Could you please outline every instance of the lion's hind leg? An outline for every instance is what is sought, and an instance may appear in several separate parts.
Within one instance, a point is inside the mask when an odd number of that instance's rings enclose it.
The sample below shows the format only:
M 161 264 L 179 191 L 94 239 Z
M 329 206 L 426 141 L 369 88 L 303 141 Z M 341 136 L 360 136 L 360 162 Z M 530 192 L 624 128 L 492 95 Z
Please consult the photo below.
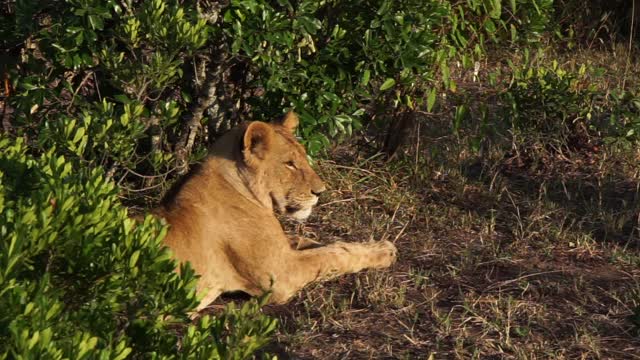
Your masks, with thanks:
M 196 317 L 199 312 L 207 307 L 216 299 L 222 294 L 222 290 L 220 289 L 205 289 L 206 293 L 202 298 L 196 309 L 192 315 L 191 316 L 192 318 Z

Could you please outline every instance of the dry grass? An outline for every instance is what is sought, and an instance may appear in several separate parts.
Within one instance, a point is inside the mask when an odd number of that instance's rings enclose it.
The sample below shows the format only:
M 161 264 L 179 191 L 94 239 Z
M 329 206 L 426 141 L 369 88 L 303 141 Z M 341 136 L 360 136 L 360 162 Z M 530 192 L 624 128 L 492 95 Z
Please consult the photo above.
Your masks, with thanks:
M 358 151 L 356 146 L 338 148 L 318 166 L 331 188 L 316 213 L 303 228 L 290 227 L 291 231 L 302 231 L 327 243 L 335 240 L 362 241 L 389 239 L 400 248 L 398 263 L 389 271 L 370 271 L 307 288 L 289 305 L 267 307 L 266 312 L 280 318 L 281 326 L 274 349 L 283 357 L 310 359 L 396 358 L 476 358 L 543 359 L 640 358 L 640 339 L 629 317 L 640 300 L 639 176 L 620 164 L 630 159 L 600 152 L 586 166 L 580 153 L 573 158 L 545 159 L 547 171 L 540 172 L 538 167 L 515 167 L 513 160 L 497 149 L 480 157 L 465 151 L 462 143 L 439 137 L 422 139 L 421 152 L 390 163 Z

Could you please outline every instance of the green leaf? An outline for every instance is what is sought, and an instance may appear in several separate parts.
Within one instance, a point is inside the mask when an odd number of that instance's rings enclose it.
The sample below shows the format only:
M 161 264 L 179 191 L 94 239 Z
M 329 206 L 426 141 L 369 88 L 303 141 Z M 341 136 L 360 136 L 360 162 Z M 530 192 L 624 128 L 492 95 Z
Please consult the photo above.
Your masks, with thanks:
M 364 71 L 362 76 L 361 83 L 362 86 L 366 86 L 368 84 L 370 79 L 371 71 L 367 69 L 367 70 Z
M 494 34 L 496 31 L 496 27 L 494 23 L 491 19 L 487 19 L 484 24 L 486 30 L 488 34 Z
M 122 94 L 117 94 L 119 95 L 115 95 L 114 98 L 115 100 L 124 104 L 128 104 L 132 102 L 131 101 L 126 95 Z
M 502 12 L 501 5 L 502 7 L 501 2 L 503 0 L 491 0 L 491 7 L 490 16 L 495 19 L 501 18 L 500 17 Z
M 129 267 L 131 268 L 135 267 L 136 264 L 140 255 L 140 250 L 136 250 L 131 256 L 130 260 L 129 261 Z
M 432 88 L 429 93 L 427 99 L 427 112 L 431 112 L 434 106 L 436 99 L 436 89 L 434 88 Z
M 102 30 L 103 28 L 103 20 L 98 16 L 93 15 L 89 15 L 88 17 L 90 25 L 91 25 L 92 29 L 97 30 Z
M 395 85 L 396 83 L 395 79 L 389 78 L 384 81 L 384 82 L 380 87 L 379 91 L 384 91 L 389 89 Z

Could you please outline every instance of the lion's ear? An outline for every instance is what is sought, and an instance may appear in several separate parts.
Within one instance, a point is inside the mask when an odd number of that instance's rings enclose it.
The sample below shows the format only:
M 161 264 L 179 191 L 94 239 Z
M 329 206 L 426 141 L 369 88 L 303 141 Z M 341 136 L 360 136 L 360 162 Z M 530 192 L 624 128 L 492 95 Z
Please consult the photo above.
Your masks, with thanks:
M 273 136 L 273 129 L 267 124 L 263 122 L 255 121 L 249 124 L 245 132 L 243 139 L 243 152 L 246 160 L 249 161 L 254 158 L 262 160 L 265 158 L 270 148 Z
M 293 112 L 294 111 L 289 111 L 284 117 L 281 122 L 281 125 L 285 128 L 292 133 L 296 133 L 295 132 L 299 124 L 299 120 L 298 115 Z

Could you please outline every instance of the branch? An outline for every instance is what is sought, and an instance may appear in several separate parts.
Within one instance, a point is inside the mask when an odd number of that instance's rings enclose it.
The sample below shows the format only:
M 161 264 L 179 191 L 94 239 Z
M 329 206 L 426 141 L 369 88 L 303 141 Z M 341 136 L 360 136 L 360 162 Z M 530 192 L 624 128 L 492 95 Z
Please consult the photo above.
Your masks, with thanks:
M 202 120 L 206 110 L 217 104 L 218 97 L 217 94 L 222 71 L 222 65 L 225 61 L 225 51 L 224 46 L 220 45 L 212 49 L 212 54 L 215 54 L 213 61 L 205 55 L 202 59 L 202 65 L 200 69 L 196 67 L 195 72 L 196 89 L 199 89 L 201 85 L 200 80 L 204 84 L 205 88 L 194 107 L 190 111 L 191 115 L 186 117 L 184 126 L 184 130 L 176 146 L 176 154 L 178 174 L 183 174 L 187 172 L 189 167 L 188 158 L 192 151 L 198 131 L 202 128 Z M 211 24 L 217 24 L 221 10 L 221 3 L 216 2 L 202 6 L 201 2 L 197 2 L 197 9 L 200 17 L 204 19 Z M 206 76 L 199 76 L 199 70 L 207 69 L 207 63 L 212 63 L 213 68 L 206 72 Z
M 5 67 L 3 70 L 3 80 L 4 96 L 1 102 L 0 111 L 0 117 L 2 124 L 3 129 L 5 133 L 9 133 L 12 128 L 11 124 L 10 117 L 13 111 L 9 104 L 9 98 L 11 94 L 11 87 L 8 75 L 8 71 Z
M 202 126 L 202 121 L 205 111 L 216 103 L 217 99 L 217 92 L 218 82 L 220 75 L 221 63 L 216 63 L 214 71 L 208 72 L 204 82 L 205 86 L 204 92 L 190 112 L 191 115 L 186 118 L 185 125 L 185 129 L 178 143 L 176 150 L 178 173 L 183 174 L 188 171 L 188 158 L 192 151 L 198 131 Z
M 81 89 L 86 83 L 93 74 L 93 73 L 94 72 L 90 71 L 85 74 L 85 75 L 81 82 L 78 86 L 74 92 L 69 104 L 68 105 L 66 109 L 67 114 L 70 114 L 70 110 L 72 107 L 74 103 L 76 97 L 78 93 Z

